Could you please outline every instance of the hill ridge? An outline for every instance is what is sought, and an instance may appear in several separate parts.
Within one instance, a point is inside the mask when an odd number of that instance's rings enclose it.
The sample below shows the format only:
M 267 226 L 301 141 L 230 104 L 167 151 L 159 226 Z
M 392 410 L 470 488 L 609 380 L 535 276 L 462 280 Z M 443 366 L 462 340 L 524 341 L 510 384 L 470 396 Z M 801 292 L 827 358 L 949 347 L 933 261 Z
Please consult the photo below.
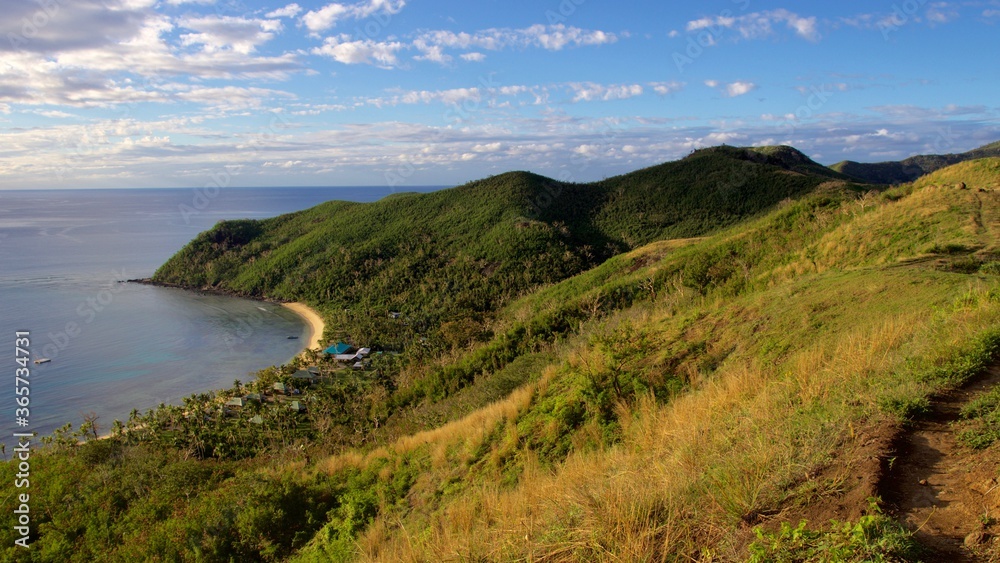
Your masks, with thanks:
M 914 181 L 923 176 L 943 168 L 966 161 L 987 157 L 995 157 L 1000 156 L 1000 140 L 971 150 L 964 153 L 939 155 L 935 154 L 914 156 L 900 161 L 890 161 L 875 163 L 861 163 L 853 161 L 843 161 L 830 166 L 831 169 L 848 176 L 857 181 L 885 185 L 906 183 Z

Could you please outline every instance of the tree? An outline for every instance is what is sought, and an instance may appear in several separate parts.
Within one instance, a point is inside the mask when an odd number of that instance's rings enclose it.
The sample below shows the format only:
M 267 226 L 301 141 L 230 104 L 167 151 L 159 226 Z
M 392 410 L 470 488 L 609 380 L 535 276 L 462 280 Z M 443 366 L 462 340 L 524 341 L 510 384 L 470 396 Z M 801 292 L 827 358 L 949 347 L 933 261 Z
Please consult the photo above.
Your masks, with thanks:
M 83 416 L 84 422 L 80 427 L 79 434 L 84 440 L 93 439 L 99 439 L 99 432 L 97 422 L 99 416 L 92 411 Z

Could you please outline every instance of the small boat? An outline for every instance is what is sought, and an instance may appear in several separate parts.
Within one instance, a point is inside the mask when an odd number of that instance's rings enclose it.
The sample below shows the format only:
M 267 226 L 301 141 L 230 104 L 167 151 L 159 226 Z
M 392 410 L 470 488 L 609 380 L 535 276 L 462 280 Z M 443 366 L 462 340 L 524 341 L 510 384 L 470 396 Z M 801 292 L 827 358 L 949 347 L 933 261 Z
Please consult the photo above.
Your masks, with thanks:
M 296 336 L 288 336 L 287 339 L 290 340 L 296 340 L 300 337 Z
M 37 358 L 39 359 L 34 360 L 34 364 L 42 364 L 51 362 L 51 359 L 45 358 Z

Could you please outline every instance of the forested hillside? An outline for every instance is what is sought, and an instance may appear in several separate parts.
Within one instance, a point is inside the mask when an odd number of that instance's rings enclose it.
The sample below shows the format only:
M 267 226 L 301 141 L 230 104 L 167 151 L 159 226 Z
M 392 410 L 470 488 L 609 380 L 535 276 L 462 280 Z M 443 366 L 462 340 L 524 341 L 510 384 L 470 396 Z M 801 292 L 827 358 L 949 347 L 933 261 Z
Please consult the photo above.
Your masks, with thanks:
M 592 184 L 566 184 L 525 172 L 513 172 L 430 194 L 400 194 L 372 204 L 330 202 L 305 211 L 262 221 L 227 221 L 200 235 L 156 272 L 153 281 L 193 288 L 209 288 L 257 298 L 306 301 L 330 316 L 331 336 L 378 347 L 401 348 L 419 336 L 436 348 L 453 344 L 439 329 L 446 323 L 460 323 L 464 330 L 450 336 L 461 344 L 489 337 L 492 312 L 531 289 L 557 282 L 596 266 L 612 256 L 656 240 L 704 235 L 768 210 L 781 201 L 808 193 L 823 183 L 844 179 L 788 147 L 759 150 L 720 147 L 698 151 L 685 159 Z M 404 312 L 409 322 L 404 327 L 387 319 L 390 311 Z

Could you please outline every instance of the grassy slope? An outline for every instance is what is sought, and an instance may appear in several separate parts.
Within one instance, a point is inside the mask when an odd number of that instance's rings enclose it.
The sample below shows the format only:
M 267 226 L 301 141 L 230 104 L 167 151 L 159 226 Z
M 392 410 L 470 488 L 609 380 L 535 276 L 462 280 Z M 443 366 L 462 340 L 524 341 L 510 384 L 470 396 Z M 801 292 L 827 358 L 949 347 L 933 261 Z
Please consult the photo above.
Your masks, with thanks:
M 843 161 L 829 167 L 834 170 L 863 182 L 888 185 L 911 182 L 923 176 L 945 167 L 969 160 L 1000 156 L 1000 141 L 960 154 L 936 155 L 920 155 L 908 158 L 898 162 L 862 163 L 851 161 Z
M 521 318 L 576 306 L 588 308 L 595 297 L 653 280 L 647 296 L 618 311 L 612 307 L 582 323 L 574 336 L 553 350 L 557 357 L 532 382 L 503 400 L 435 430 L 400 439 L 385 449 L 335 456 L 317 465 L 317 476 L 374 468 L 384 480 L 403 474 L 413 475 L 406 497 L 379 505 L 357 540 L 345 544 L 341 519 L 322 530 L 298 558 L 306 562 L 345 553 L 378 560 L 512 559 L 591 560 L 686 560 L 690 557 L 741 559 L 752 536 L 746 523 L 761 523 L 803 506 L 841 503 L 855 485 L 850 470 L 863 466 L 872 453 L 860 453 L 876 427 L 898 425 L 927 395 L 971 375 L 966 360 L 978 352 L 995 353 L 1000 307 L 1000 281 L 991 268 L 954 267 L 965 262 L 994 265 L 1000 248 L 1000 201 L 996 195 L 975 190 L 1000 178 L 995 159 L 942 171 L 913 187 L 866 199 L 818 196 L 789 206 L 762 219 L 699 241 L 654 244 L 615 258 L 599 268 L 513 303 L 504 316 Z M 835 463 L 848 469 L 849 480 L 830 479 L 823 470 Z M 706 274 L 698 269 L 704 258 L 719 268 Z M 951 189 L 957 179 L 974 189 Z M 856 515 L 868 505 L 851 507 Z

